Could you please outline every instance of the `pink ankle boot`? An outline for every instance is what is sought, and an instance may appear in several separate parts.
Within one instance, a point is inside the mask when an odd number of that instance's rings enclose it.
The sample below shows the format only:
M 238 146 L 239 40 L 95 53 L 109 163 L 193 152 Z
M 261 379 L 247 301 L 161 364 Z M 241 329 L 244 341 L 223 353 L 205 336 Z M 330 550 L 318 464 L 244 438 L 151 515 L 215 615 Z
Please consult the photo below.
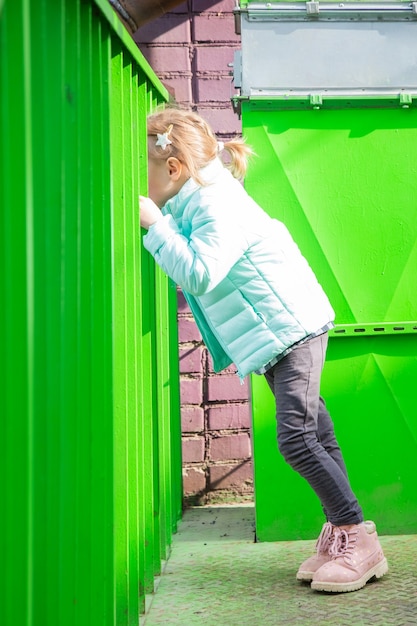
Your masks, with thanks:
M 319 568 L 313 576 L 311 587 L 317 591 L 336 592 L 344 592 L 355 591 L 365 586 L 372 577 L 380 578 L 388 572 L 388 565 L 379 542 L 374 522 L 367 521 L 357 525 L 334 527 L 334 538 L 329 550 L 331 559 Z
M 316 554 L 310 557 L 301 564 L 297 573 L 296 578 L 301 581 L 311 581 L 315 572 L 330 559 L 329 550 L 333 537 L 333 526 L 330 522 L 326 522 L 323 526 L 320 534 L 316 542 Z

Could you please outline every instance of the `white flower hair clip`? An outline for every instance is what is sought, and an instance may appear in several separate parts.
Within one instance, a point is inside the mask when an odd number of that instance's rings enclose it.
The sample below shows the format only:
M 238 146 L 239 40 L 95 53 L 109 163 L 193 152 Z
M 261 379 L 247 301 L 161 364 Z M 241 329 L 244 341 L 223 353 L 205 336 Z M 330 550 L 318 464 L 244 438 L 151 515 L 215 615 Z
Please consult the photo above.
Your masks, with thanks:
M 173 124 L 171 124 L 163 134 L 161 134 L 157 133 L 157 140 L 155 146 L 160 146 L 164 151 L 168 145 L 173 143 L 172 142 L 168 137 L 172 130 L 173 126 Z

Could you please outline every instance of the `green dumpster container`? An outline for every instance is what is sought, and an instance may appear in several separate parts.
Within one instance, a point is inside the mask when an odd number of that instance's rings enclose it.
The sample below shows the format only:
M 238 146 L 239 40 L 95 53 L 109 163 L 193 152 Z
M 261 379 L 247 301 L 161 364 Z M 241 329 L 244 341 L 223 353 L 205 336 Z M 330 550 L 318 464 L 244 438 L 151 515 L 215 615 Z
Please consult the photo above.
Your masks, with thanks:
M 331 333 L 322 383 L 322 392 L 333 418 L 353 487 L 367 518 L 376 520 L 380 534 L 417 533 L 417 289 L 417 22 L 415 8 L 411 3 L 318 3 L 243 2 L 237 15 L 243 45 L 234 61 L 234 80 L 241 93 L 232 101 L 242 120 L 243 133 L 257 154 L 245 182 L 247 190 L 270 214 L 286 223 L 327 293 L 336 312 L 336 327 Z M 324 520 L 319 501 L 306 482 L 285 464 L 277 449 L 274 400 L 262 376 L 252 376 L 252 388 L 256 524 L 257 540 L 286 540 L 316 537 Z

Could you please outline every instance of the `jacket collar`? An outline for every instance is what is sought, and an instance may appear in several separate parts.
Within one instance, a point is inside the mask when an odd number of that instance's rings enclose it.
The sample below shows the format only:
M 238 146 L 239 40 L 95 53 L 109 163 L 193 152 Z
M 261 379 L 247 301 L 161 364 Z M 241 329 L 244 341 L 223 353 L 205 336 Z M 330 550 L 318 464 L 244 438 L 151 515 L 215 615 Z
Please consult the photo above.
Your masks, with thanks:
M 181 213 L 189 198 L 201 187 L 194 179 L 190 178 L 181 188 L 178 193 L 169 200 L 162 209 L 163 214 L 171 214 L 174 216 L 180 212 Z M 221 160 L 217 156 L 203 168 L 199 170 L 199 175 L 206 184 L 212 184 L 216 179 L 224 170 L 224 166 Z

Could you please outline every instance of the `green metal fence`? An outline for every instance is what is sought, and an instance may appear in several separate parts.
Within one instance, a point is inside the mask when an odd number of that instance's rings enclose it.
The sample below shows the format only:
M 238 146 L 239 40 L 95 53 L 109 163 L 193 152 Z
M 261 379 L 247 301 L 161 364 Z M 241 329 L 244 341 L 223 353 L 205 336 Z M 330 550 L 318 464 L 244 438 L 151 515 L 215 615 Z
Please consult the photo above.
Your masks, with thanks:
M 6 0 L 0 3 L 0 160 L 0 290 L 0 413 L 2 441 L 0 460 L 3 493 L 0 517 L 0 623 L 5 626 L 136 625 L 167 552 L 181 512 L 181 473 L 176 308 L 176 289 L 157 268 L 141 246 L 137 197 L 146 191 L 146 114 L 169 97 L 105 0 L 64 0 L 48 1 Z

